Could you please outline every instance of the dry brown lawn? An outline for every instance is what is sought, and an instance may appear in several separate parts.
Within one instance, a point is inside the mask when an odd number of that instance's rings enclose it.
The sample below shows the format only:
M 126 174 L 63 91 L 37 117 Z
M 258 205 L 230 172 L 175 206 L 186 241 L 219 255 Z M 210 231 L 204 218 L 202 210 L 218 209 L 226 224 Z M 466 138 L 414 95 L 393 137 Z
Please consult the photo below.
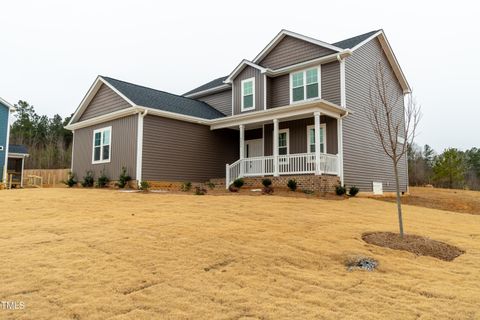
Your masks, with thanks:
M 480 191 L 457 190 L 453 189 L 432 188 L 418 187 L 410 187 L 410 195 L 402 198 L 402 203 L 412 205 L 421 206 L 429 208 L 465 213 L 476 214 L 480 215 Z M 393 202 L 397 199 L 393 197 L 383 197 L 377 199 Z
M 312 319 L 480 319 L 480 216 L 456 213 L 405 205 L 405 224 L 407 233 L 423 235 L 458 246 L 467 252 L 451 262 L 366 244 L 361 238 L 362 233 L 372 231 L 396 231 L 395 205 L 362 197 L 339 201 L 273 196 L 205 196 L 158 194 L 130 194 L 107 190 L 61 189 L 0 190 L 1 213 L 0 218 L 0 301 L 25 301 L 25 310 L 8 311 L 0 309 L 0 319 Z M 357 254 L 370 256 L 380 261 L 379 269 L 373 272 L 347 271 L 343 264 L 346 257 Z

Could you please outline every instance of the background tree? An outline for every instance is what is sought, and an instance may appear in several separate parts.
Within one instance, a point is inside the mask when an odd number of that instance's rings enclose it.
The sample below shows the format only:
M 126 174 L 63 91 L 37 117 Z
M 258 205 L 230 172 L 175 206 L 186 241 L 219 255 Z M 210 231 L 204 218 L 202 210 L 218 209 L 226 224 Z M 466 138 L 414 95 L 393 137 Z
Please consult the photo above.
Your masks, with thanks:
M 454 148 L 449 148 L 444 151 L 437 159 L 433 168 L 433 172 L 434 174 L 433 178 L 436 184 L 440 186 L 445 186 L 449 188 L 458 187 L 463 187 L 465 178 L 465 167 L 464 156 L 462 152 Z
M 50 118 L 44 115 L 41 116 L 36 113 L 33 107 L 28 102 L 20 100 L 15 106 L 17 110 L 15 114 L 16 119 L 11 128 L 10 139 L 10 144 L 22 144 L 28 147 L 30 156 L 26 159 L 25 168 L 43 169 L 62 168 L 66 168 L 70 167 L 71 153 L 71 146 L 73 137 L 71 132 L 63 127 L 70 121 L 70 116 L 64 119 L 58 114 Z
M 416 129 L 421 117 L 420 109 L 416 104 L 410 95 L 406 104 L 402 110 L 401 106 L 404 105 L 403 96 L 399 91 L 398 85 L 391 72 L 380 62 L 376 68 L 369 94 L 369 105 L 367 109 L 367 115 L 371 124 L 373 131 L 379 142 L 384 152 L 392 161 L 395 180 L 397 209 L 400 235 L 403 238 L 404 233 L 400 190 L 399 171 L 398 165 L 406 155 L 408 145 L 412 145 L 416 134 Z

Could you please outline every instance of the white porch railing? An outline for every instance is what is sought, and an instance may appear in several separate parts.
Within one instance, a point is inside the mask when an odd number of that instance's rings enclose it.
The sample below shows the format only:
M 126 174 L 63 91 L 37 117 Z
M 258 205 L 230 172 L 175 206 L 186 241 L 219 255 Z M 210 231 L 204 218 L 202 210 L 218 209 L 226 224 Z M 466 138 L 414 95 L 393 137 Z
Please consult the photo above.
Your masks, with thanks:
M 303 153 L 299 154 L 279 155 L 277 160 L 279 169 L 275 170 L 276 165 L 275 156 L 266 156 L 240 159 L 230 165 L 226 164 L 226 187 L 228 188 L 233 181 L 242 177 L 263 176 L 274 175 L 277 170 L 278 175 L 299 174 L 312 174 L 317 172 L 320 174 L 325 174 L 338 175 L 339 171 L 339 166 L 338 155 L 326 154 L 320 154 L 319 171 L 316 170 L 316 158 L 315 153 Z

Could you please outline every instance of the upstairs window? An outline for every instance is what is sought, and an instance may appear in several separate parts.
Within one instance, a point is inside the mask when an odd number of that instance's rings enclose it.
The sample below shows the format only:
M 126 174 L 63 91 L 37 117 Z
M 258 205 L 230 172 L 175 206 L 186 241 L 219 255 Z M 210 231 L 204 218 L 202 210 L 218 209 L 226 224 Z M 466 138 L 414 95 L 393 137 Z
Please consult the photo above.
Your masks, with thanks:
M 111 127 L 108 127 L 100 129 L 94 130 L 93 135 L 93 144 L 92 159 L 92 163 L 103 163 L 110 162 L 111 154 Z
M 255 78 L 250 78 L 248 79 L 242 80 L 241 85 L 242 98 L 241 103 L 241 110 L 244 111 L 255 109 Z
M 313 68 L 304 70 L 297 72 L 291 73 L 291 81 L 290 79 L 291 86 L 290 95 L 291 99 L 291 103 L 301 101 L 303 101 L 320 97 L 320 89 L 319 85 L 320 71 L 320 67 Z

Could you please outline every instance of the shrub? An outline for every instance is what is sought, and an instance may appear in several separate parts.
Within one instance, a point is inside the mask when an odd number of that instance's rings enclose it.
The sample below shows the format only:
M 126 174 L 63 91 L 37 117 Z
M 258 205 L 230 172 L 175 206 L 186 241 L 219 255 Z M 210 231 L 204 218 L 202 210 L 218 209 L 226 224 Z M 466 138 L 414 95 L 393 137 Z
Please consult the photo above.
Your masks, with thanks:
M 235 188 L 236 187 L 238 189 L 240 189 L 244 184 L 244 180 L 241 178 L 237 178 L 239 179 L 234 180 L 233 184 Z
M 274 190 L 274 188 L 270 186 L 265 186 L 262 190 L 262 194 L 273 194 Z
M 69 174 L 68 179 L 64 182 L 67 186 L 71 188 L 72 187 L 76 185 L 77 184 L 77 180 L 75 178 L 75 174 L 73 172 L 69 172 Z
M 131 181 L 131 177 L 127 174 L 127 171 L 125 167 L 122 167 L 122 171 L 119 177 L 119 179 L 117 183 L 115 184 L 120 188 L 124 188 L 126 185 L 127 187 L 128 182 Z
M 83 178 L 83 179 L 82 183 L 81 183 L 83 187 L 93 187 L 94 185 L 94 175 L 92 171 L 86 171 L 86 174 Z
M 349 191 L 349 195 L 353 197 L 354 197 L 358 194 L 359 190 L 359 188 L 355 186 L 351 186 L 353 187 L 350 187 Z
M 103 169 L 100 176 L 97 180 L 97 186 L 101 188 L 102 188 L 106 187 L 110 180 L 109 179 L 106 175 Z
M 184 182 L 181 187 L 181 191 L 186 192 L 190 191 L 192 186 L 191 182 Z
M 231 192 L 238 192 L 238 190 L 240 189 L 236 188 L 233 184 L 229 186 L 228 190 Z
M 150 187 L 149 183 L 146 181 L 141 181 L 140 185 L 140 189 L 145 192 L 148 192 Z
M 267 179 L 263 179 L 262 181 L 262 185 L 265 187 L 269 187 L 273 184 L 272 183 L 271 179 L 265 178 Z
M 207 191 L 205 188 L 198 187 L 200 186 L 196 186 L 195 189 L 195 195 L 203 195 L 208 192 Z
M 212 181 L 207 181 L 205 184 L 207 185 L 209 189 L 213 190 L 215 187 L 216 186 L 215 183 L 211 182 Z
M 303 191 L 303 193 L 310 195 L 314 194 L 314 191 L 312 190 L 306 189 L 301 190 Z
M 338 185 L 337 187 L 336 185 L 335 191 L 338 196 L 341 196 L 345 194 L 346 192 L 346 188 L 344 186 Z
M 296 191 L 297 187 L 297 183 L 296 180 L 292 179 L 289 179 L 287 183 L 287 187 L 292 191 Z

